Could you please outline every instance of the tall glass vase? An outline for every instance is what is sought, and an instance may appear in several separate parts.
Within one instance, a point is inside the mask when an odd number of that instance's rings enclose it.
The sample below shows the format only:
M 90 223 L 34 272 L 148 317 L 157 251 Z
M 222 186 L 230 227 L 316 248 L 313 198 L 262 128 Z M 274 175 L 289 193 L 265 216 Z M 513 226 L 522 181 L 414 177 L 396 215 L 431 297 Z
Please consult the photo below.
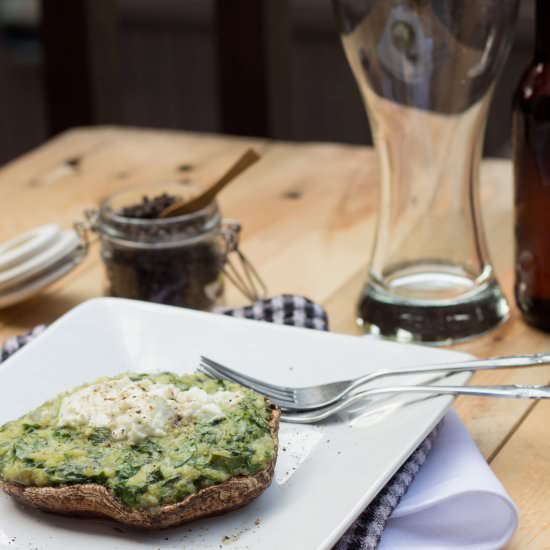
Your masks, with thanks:
M 380 192 L 376 238 L 370 262 L 369 278 L 360 298 L 357 315 L 367 331 L 400 340 L 436 343 L 449 343 L 488 331 L 507 318 L 509 309 L 494 274 L 487 250 L 479 209 L 478 174 L 487 112 L 497 76 L 505 60 L 511 43 L 518 2 L 513 0 L 333 0 L 347 57 L 364 99 L 380 164 Z

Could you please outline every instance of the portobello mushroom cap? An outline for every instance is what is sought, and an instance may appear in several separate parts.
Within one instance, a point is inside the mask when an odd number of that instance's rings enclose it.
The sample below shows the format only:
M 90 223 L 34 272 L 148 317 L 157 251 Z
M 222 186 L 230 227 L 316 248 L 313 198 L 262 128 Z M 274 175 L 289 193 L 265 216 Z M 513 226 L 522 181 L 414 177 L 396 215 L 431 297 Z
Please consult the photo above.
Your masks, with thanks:
M 253 475 L 235 476 L 221 483 L 204 488 L 173 504 L 165 505 L 153 511 L 125 506 L 107 487 L 97 484 L 80 484 L 55 487 L 33 487 L 0 480 L 0 488 L 23 504 L 45 511 L 69 516 L 111 518 L 120 523 L 149 530 L 160 529 L 181 525 L 202 518 L 223 514 L 242 507 L 257 497 L 271 484 L 278 451 L 278 430 L 281 410 L 271 404 L 272 413 L 269 424 L 275 450 L 273 460 L 267 467 Z

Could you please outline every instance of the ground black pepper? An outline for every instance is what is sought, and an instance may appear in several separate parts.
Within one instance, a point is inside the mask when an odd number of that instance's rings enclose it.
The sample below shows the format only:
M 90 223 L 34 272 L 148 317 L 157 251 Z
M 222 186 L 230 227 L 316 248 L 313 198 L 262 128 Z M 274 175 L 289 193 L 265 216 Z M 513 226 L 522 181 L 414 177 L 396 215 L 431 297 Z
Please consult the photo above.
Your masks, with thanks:
M 118 214 L 126 218 L 143 219 L 159 219 L 163 210 L 175 203 L 178 199 L 178 197 L 165 193 L 163 193 L 151 199 L 145 195 L 140 203 L 139 203 L 121 208 Z

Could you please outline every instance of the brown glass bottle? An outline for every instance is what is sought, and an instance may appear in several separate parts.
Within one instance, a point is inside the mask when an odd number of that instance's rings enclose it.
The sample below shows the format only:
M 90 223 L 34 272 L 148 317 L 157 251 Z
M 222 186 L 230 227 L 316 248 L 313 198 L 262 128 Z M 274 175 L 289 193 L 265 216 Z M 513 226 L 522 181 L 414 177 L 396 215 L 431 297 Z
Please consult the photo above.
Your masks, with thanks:
M 536 41 L 534 61 L 525 72 L 514 97 L 513 120 L 514 171 L 515 189 L 515 234 L 516 242 L 515 265 L 515 295 L 518 306 L 527 322 L 546 331 L 550 331 L 550 0 L 536 0 Z

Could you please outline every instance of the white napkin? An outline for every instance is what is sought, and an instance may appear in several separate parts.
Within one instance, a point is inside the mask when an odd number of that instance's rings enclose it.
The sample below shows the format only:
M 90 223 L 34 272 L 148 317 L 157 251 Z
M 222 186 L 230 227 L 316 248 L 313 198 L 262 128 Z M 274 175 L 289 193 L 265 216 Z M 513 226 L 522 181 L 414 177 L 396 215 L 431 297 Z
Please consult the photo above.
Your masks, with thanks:
M 502 548 L 512 536 L 517 526 L 518 514 L 515 505 L 482 456 L 455 412 L 450 410 L 428 457 L 388 522 L 379 546 L 380 550 L 416 550 L 447 549 L 490 550 Z

